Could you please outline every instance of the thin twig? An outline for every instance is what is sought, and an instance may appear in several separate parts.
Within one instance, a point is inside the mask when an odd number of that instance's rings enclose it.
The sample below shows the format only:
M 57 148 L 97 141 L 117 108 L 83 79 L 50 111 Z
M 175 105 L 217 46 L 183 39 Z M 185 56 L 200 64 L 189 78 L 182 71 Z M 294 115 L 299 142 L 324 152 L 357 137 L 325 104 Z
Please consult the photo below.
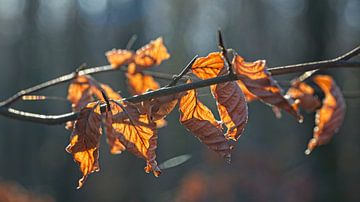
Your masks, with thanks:
M 357 46 L 357 47 L 350 51 L 346 53 L 345 54 L 333 59 L 332 61 L 346 61 L 352 58 L 360 53 L 360 46 Z M 304 73 L 295 79 L 292 80 L 291 83 L 299 82 L 303 82 L 304 81 L 318 71 L 319 71 L 319 69 L 315 69 L 315 70 L 308 71 Z
M 218 46 L 225 60 L 226 65 L 228 69 L 229 74 L 234 77 L 235 74 L 230 61 L 228 55 L 227 49 L 225 47 L 223 39 L 221 30 L 219 28 L 218 33 Z
M 18 110 L 11 108 L 7 108 L 10 104 L 21 98 L 24 95 L 35 92 L 48 87 L 71 80 L 75 77 L 75 72 L 67 75 L 60 77 L 19 92 L 0 104 L 0 114 L 7 117 L 19 120 L 29 121 L 38 123 L 49 124 L 61 124 L 67 121 L 74 120 L 77 118 L 78 114 L 73 112 L 59 115 L 47 115 L 31 113 Z M 166 87 L 153 91 L 123 99 L 125 101 L 134 102 L 134 103 L 147 100 L 161 96 L 168 95 L 198 88 L 206 87 L 211 85 L 241 79 L 238 77 L 234 77 L 229 74 L 229 75 L 220 76 L 218 77 L 187 84 L 183 84 L 171 87 Z M 354 67 L 360 68 L 360 62 L 354 61 L 337 61 L 333 58 L 332 60 L 328 60 L 299 64 L 268 68 L 268 71 L 273 75 L 280 75 L 298 72 L 301 72 L 319 69 Z M 91 68 L 79 71 L 79 75 L 92 74 L 115 70 L 109 65 Z M 353 50 L 346 54 L 346 58 L 350 58 L 360 53 L 358 50 Z M 123 70 L 127 68 L 119 68 Z M 102 106 L 106 108 L 106 105 Z M 167 74 L 166 78 L 168 78 Z
M 126 46 L 126 50 L 130 50 L 133 46 L 137 39 L 137 35 L 135 34 L 133 35 L 132 35 L 128 42 Z
M 188 73 L 188 72 L 191 68 L 193 64 L 198 57 L 198 55 L 196 55 L 186 66 L 180 73 L 180 74 L 173 77 L 173 80 L 165 87 L 170 87 L 176 85 L 179 80 L 183 78 L 184 75 Z
M 13 103 L 20 99 L 21 99 L 22 96 L 37 92 L 44 89 L 69 81 L 75 78 L 78 73 L 79 76 L 84 75 L 89 75 L 106 72 L 119 70 L 120 71 L 127 72 L 128 68 L 124 66 L 117 69 L 115 69 L 110 65 L 104 65 L 106 66 L 101 66 L 90 68 L 76 72 L 70 73 L 48 81 L 37 85 L 27 89 L 22 90 L 18 92 L 9 98 L 4 101 L 0 103 L 0 108 L 9 106 Z M 144 70 L 143 72 L 148 75 L 150 75 L 154 77 L 155 78 L 167 80 L 171 80 L 173 79 L 172 75 L 171 75 L 164 73 Z

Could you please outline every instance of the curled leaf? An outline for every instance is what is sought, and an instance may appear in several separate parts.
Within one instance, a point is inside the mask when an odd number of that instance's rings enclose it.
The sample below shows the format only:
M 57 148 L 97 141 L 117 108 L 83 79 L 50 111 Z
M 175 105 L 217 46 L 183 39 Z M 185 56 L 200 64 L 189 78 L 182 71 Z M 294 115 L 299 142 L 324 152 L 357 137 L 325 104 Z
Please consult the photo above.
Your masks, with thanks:
M 127 114 L 127 118 L 119 118 L 120 116 L 116 116 L 117 113 L 122 113 L 123 109 L 116 104 L 116 105 L 111 104 L 113 113 L 112 125 L 115 135 L 123 146 L 130 152 L 137 156 L 146 160 L 147 164 L 144 171 L 148 172 L 152 171 L 155 176 L 159 176 L 161 173 L 156 161 L 156 155 L 155 151 L 157 147 L 157 135 L 156 124 L 149 118 L 147 114 L 141 114 L 133 108 L 137 108 L 129 103 L 125 108 Z
M 88 77 L 84 76 L 78 76 L 71 82 L 68 88 L 68 93 L 67 98 L 72 104 L 73 111 L 78 111 L 84 107 L 90 102 L 94 101 L 94 99 L 92 95 L 91 86 Z
M 119 68 L 123 65 L 125 65 L 129 63 L 133 60 L 133 55 L 135 54 L 131 51 L 127 50 L 123 50 L 119 49 L 120 50 L 113 49 L 113 50 L 106 52 L 106 56 L 109 62 L 113 68 Z
M 241 80 L 237 80 L 237 83 L 244 94 L 247 102 L 249 102 L 247 103 L 251 102 L 255 100 L 258 100 L 258 97 L 250 92 L 248 89 Z
M 72 154 L 74 159 L 78 164 L 83 175 L 79 182 L 78 189 L 82 187 L 87 177 L 90 173 L 100 171 L 98 159 L 99 157 L 99 150 L 101 131 L 100 133 L 101 116 L 99 110 L 98 104 L 92 105 L 90 104 L 81 110 L 78 118 L 75 123 L 74 129 L 71 135 L 70 140 L 70 144 L 66 147 L 66 151 Z
M 320 101 L 316 95 L 315 96 L 315 91 L 312 87 L 307 84 L 303 82 L 294 82 L 287 92 L 286 95 L 296 100 L 299 100 L 299 106 L 303 109 L 310 112 L 314 111 L 319 108 L 321 107 L 321 105 Z
M 159 83 L 156 82 L 152 76 L 143 74 L 144 73 L 138 73 L 132 74 L 128 73 L 127 76 L 128 80 L 129 88 L 130 93 L 134 95 L 142 94 L 149 90 L 155 90 L 159 88 L 160 87 Z
M 162 61 L 168 59 L 171 55 L 168 53 L 163 41 L 162 37 L 160 37 L 155 40 L 152 41 L 148 44 L 137 50 L 134 57 L 134 63 L 135 63 L 137 67 L 143 68 L 150 67 L 156 65 L 160 65 Z
M 198 78 L 203 79 L 207 79 L 216 77 L 223 68 L 224 66 L 224 61 L 220 52 L 214 52 L 209 54 L 205 57 L 201 57 L 197 58 L 191 68 L 192 71 Z
M 211 86 L 211 91 L 213 95 L 217 102 L 217 107 L 222 121 L 226 126 L 228 130 L 225 136 L 229 139 L 235 140 L 236 141 L 240 136 L 243 132 L 247 123 L 248 117 L 248 110 L 246 101 L 243 93 L 240 88 L 235 81 L 227 82 L 218 84 Z M 220 73 L 220 75 L 225 74 L 225 68 Z
M 260 60 L 253 62 L 245 62 L 243 58 L 236 54 L 232 62 L 234 69 L 239 77 L 246 87 L 252 94 L 256 96 L 265 103 L 275 106 L 286 111 L 297 118 L 298 121 L 301 122 L 302 118 L 297 109 L 296 104 L 292 99 L 284 96 L 280 87 L 275 80 L 271 77 L 270 73 L 265 69 L 265 60 Z
M 203 104 L 197 99 L 197 92 L 194 90 L 189 90 L 186 95 L 182 96 L 179 102 L 180 122 L 202 142 L 208 146 L 212 150 L 216 152 L 221 156 L 226 159 L 227 162 L 230 162 L 231 154 L 231 148 L 223 134 L 220 124 L 216 120 L 214 116 L 210 110 Z
M 304 152 L 309 155 L 313 149 L 317 146 L 326 144 L 330 142 L 333 136 L 338 130 L 341 126 L 343 122 L 345 115 L 345 111 L 346 107 L 344 98 L 340 90 L 333 79 L 329 76 L 323 75 L 316 75 L 312 80 L 321 88 L 325 95 L 325 97 L 322 102 L 322 107 L 316 112 L 315 123 L 316 125 L 313 134 L 313 138 L 309 142 L 307 150 Z

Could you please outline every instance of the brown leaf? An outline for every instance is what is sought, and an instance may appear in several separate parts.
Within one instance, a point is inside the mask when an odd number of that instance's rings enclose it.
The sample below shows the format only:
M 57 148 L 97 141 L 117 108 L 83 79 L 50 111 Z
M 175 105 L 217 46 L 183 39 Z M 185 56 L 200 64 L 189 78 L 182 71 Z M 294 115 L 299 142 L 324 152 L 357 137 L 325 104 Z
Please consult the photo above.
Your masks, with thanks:
M 126 74 L 128 79 L 129 91 L 134 95 L 142 94 L 149 90 L 155 90 L 159 88 L 160 86 L 153 78 L 152 76 L 143 74 L 144 73 L 136 73 L 134 74 L 128 73 Z
M 132 62 L 134 53 L 131 51 L 127 50 L 123 50 L 119 49 L 120 50 L 113 49 L 113 50 L 106 52 L 106 56 L 109 62 L 113 68 L 119 68 L 123 65 L 125 65 L 131 62 Z
M 83 177 L 79 181 L 78 189 L 82 187 L 87 177 L 90 173 L 99 171 L 100 170 L 98 161 L 99 155 L 100 138 L 101 134 L 100 129 L 101 120 L 101 116 L 99 112 L 99 104 L 90 104 L 82 109 L 75 123 L 74 129 L 71 135 L 70 140 L 70 144 L 66 147 L 66 151 L 72 154 L 74 159 L 78 164 L 82 173 L 83 173 Z
M 222 121 L 226 126 L 228 130 L 225 136 L 229 139 L 235 140 L 236 141 L 240 136 L 243 132 L 247 123 L 248 117 L 248 110 L 246 101 L 243 93 L 240 88 L 235 81 L 227 82 L 218 84 L 211 86 L 211 91 L 213 95 L 217 102 L 217 107 Z M 220 73 L 221 76 L 228 71 L 224 68 Z
M 309 142 L 307 150 L 304 152 L 309 155 L 313 149 L 317 146 L 326 144 L 330 142 L 333 136 L 338 130 L 341 126 L 344 120 L 346 107 L 344 98 L 340 90 L 333 79 L 329 76 L 323 75 L 316 75 L 312 80 L 321 88 L 325 95 L 325 97 L 322 102 L 322 106 L 316 113 L 315 121 L 316 127 L 314 128 L 313 137 Z
M 113 114 L 116 114 L 122 112 L 122 109 L 117 105 L 115 105 L 111 100 L 110 104 L 111 108 L 111 111 L 107 111 L 105 114 L 105 118 L 104 122 L 107 139 L 107 142 L 110 147 L 110 153 L 115 154 L 119 154 L 126 150 L 125 146 L 121 143 L 117 135 L 116 136 L 116 132 L 112 126 L 113 122 Z
M 282 90 L 275 80 L 271 77 L 270 73 L 265 69 L 265 60 L 260 60 L 253 62 L 245 62 L 243 58 L 236 54 L 232 62 L 234 69 L 241 80 L 247 88 L 252 94 L 256 96 L 265 103 L 275 106 L 288 112 L 292 115 L 296 117 L 299 122 L 302 122 L 302 117 L 296 109 L 295 103 L 292 99 L 284 97 Z
M 251 102 L 255 100 L 258 100 L 258 97 L 250 92 L 248 89 L 241 80 L 237 80 L 237 83 L 244 94 L 247 102 L 249 102 L 247 103 Z
M 73 111 L 78 111 L 84 107 L 90 102 L 94 101 L 94 99 L 92 95 L 91 86 L 88 77 L 84 76 L 78 76 L 71 82 L 68 88 L 68 94 L 67 98 L 72 104 Z
M 114 116 L 112 120 L 112 126 L 115 132 L 115 135 L 125 148 L 130 152 L 137 156 L 146 160 L 147 164 L 144 171 L 148 172 L 152 171 L 155 176 L 159 176 L 161 173 L 156 161 L 156 155 L 155 151 L 157 147 L 157 135 L 156 124 L 150 120 L 148 114 L 140 114 L 133 108 L 137 108 L 129 103 L 125 107 L 128 117 L 124 119 L 123 118 L 119 119 L 120 116 L 116 116 L 116 113 L 121 113 L 124 111 L 117 105 L 112 105 L 112 110 Z M 113 110 L 114 107 L 117 110 Z
M 172 112 L 178 102 L 178 99 L 182 97 L 185 93 L 177 93 L 171 95 L 159 97 L 154 99 L 150 101 L 151 109 L 151 116 L 152 120 L 156 120 L 154 121 L 160 120 L 164 118 L 171 112 Z
M 129 64 L 129 73 L 133 74 L 137 72 L 141 72 L 145 68 L 152 67 L 152 66 L 161 64 L 162 61 L 168 59 L 170 56 L 163 42 L 162 36 L 154 40 L 150 41 L 150 43 L 144 46 L 139 49 L 134 53 L 133 51 L 119 49 L 119 50 L 114 49 L 106 53 L 108 61 L 114 68 L 118 68 L 123 65 Z
M 216 77 L 223 68 L 224 66 L 224 61 L 220 52 L 214 52 L 209 54 L 205 57 L 201 57 L 197 58 L 191 68 L 192 71 L 198 78 L 203 79 L 207 79 Z
M 286 95 L 291 97 L 291 98 L 299 100 L 299 106 L 303 109 L 309 112 L 312 112 L 316 110 L 321 107 L 321 104 L 319 99 L 313 94 L 315 93 L 314 89 L 310 86 L 303 82 L 294 82 L 287 92 Z
M 68 100 L 72 103 L 73 111 L 78 111 L 84 107 L 90 102 L 91 102 L 95 101 L 94 96 L 99 100 L 105 101 L 104 100 L 101 91 L 102 90 L 106 93 L 109 99 L 119 100 L 122 99 L 122 98 L 119 93 L 115 92 L 111 87 L 105 84 L 100 83 L 88 76 L 84 75 L 85 76 L 79 76 L 72 81 L 69 86 L 68 91 L 68 97 L 67 95 Z
M 202 142 L 208 146 L 212 150 L 216 152 L 221 156 L 226 159 L 227 162 L 230 162 L 231 154 L 231 148 L 223 134 L 221 126 L 216 120 L 214 116 L 210 110 L 203 104 L 197 99 L 197 94 L 195 90 L 191 90 L 186 92 L 188 93 L 182 97 L 179 102 L 180 122 Z
M 67 99 L 72 103 L 72 107 L 73 111 L 78 111 L 86 106 L 87 104 L 96 100 L 95 97 L 99 100 L 104 101 L 101 91 L 104 91 L 107 95 L 109 99 L 119 100 L 123 98 L 118 93 L 112 90 L 108 85 L 100 83 L 88 76 L 84 75 L 85 76 L 79 76 L 72 81 L 69 86 Z M 66 124 L 66 129 L 72 129 L 74 125 L 74 121 L 68 121 Z
M 167 59 L 171 56 L 170 55 L 167 51 L 166 47 L 163 43 L 163 41 L 162 37 L 160 37 L 155 40 L 152 41 L 148 44 L 137 50 L 134 57 L 134 63 L 135 63 L 137 67 L 144 68 L 151 67 L 155 65 L 160 65 L 162 61 Z M 131 73 L 133 72 L 128 72 Z

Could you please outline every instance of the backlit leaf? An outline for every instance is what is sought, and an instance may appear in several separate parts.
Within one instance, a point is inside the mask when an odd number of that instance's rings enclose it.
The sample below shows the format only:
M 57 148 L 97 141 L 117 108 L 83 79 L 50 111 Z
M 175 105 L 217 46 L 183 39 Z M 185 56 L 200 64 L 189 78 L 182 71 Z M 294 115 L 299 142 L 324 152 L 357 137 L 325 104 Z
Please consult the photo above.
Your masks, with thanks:
M 296 108 L 295 102 L 290 98 L 284 97 L 282 90 L 275 80 L 271 77 L 270 73 L 265 69 L 265 60 L 260 60 L 253 62 L 245 62 L 243 58 L 236 54 L 232 62 L 235 71 L 238 76 L 247 88 L 252 94 L 256 96 L 266 104 L 273 105 L 288 112 L 292 115 L 296 117 L 299 122 L 302 122 L 302 117 Z
M 247 123 L 248 117 L 248 110 L 246 101 L 243 93 L 240 88 L 235 81 L 231 81 L 233 82 L 228 82 L 217 84 L 211 86 L 211 91 L 213 95 L 217 102 L 217 107 L 222 121 L 228 129 L 226 135 L 227 139 L 237 140 L 243 132 Z M 219 74 L 222 75 L 228 71 L 224 68 Z
M 314 89 L 310 86 L 303 82 L 294 82 L 287 92 L 286 95 L 291 97 L 291 98 L 299 100 L 299 106 L 303 109 L 309 112 L 312 112 L 316 110 L 321 107 L 321 103 L 320 101 L 314 93 L 315 93 Z
M 160 65 L 162 61 L 168 59 L 171 55 L 168 53 L 163 41 L 162 37 L 160 37 L 155 40 L 152 41 L 148 44 L 137 50 L 134 57 L 134 62 L 136 66 L 142 68 L 151 67 L 155 65 Z M 133 72 L 128 72 L 131 73 Z
M 205 57 L 201 57 L 197 58 L 191 68 L 192 71 L 198 78 L 203 79 L 207 79 L 216 77 L 223 68 L 224 66 L 224 61 L 220 52 L 214 52 L 209 54 Z
M 341 126 L 344 120 L 346 107 L 344 98 L 340 90 L 333 79 L 329 76 L 323 75 L 316 75 L 312 80 L 321 88 L 325 95 L 325 97 L 322 102 L 322 107 L 316 112 L 315 123 L 316 125 L 313 134 L 313 138 L 309 142 L 307 150 L 304 152 L 309 155 L 313 149 L 317 146 L 326 144 L 330 142 L 333 136 L 338 130 Z
M 129 91 L 134 95 L 142 94 L 149 90 L 155 90 L 161 87 L 160 86 L 157 82 L 156 82 L 152 76 L 143 74 L 144 73 L 134 73 L 136 74 L 127 73 Z
M 156 159 L 156 155 L 155 151 L 157 147 L 157 135 L 156 124 L 151 120 L 147 114 L 141 114 L 136 112 L 136 110 L 130 109 L 135 107 L 129 103 L 125 107 L 128 117 L 124 119 L 117 119 L 121 116 L 112 119 L 112 126 L 118 139 L 127 150 L 137 156 L 146 160 L 147 164 L 144 171 L 148 172 L 152 171 L 155 176 L 160 176 L 161 172 L 157 165 Z M 116 110 L 112 110 L 114 115 L 115 115 L 124 111 L 118 106 L 112 104 L 112 108 L 116 108 Z
M 82 187 L 87 177 L 90 173 L 99 171 L 100 170 L 98 161 L 99 155 L 100 138 L 101 134 L 100 130 L 101 120 L 101 116 L 99 112 L 98 104 L 90 104 L 81 110 L 78 118 L 75 123 L 73 131 L 70 138 L 70 144 L 66 147 L 66 151 L 72 154 L 74 159 L 78 164 L 83 175 L 79 182 L 78 189 Z
M 131 51 L 127 50 L 123 50 L 119 49 L 120 50 L 113 49 L 113 50 L 106 52 L 106 56 L 109 62 L 113 68 L 119 68 L 123 65 L 125 65 L 133 61 L 133 57 L 134 53 Z
M 181 123 L 202 142 L 208 146 L 212 150 L 216 152 L 221 156 L 226 159 L 227 162 L 230 162 L 231 154 L 231 148 L 223 134 L 221 126 L 216 120 L 214 116 L 210 110 L 203 104 L 197 99 L 197 93 L 195 90 L 191 90 L 186 92 L 188 93 L 182 97 L 179 102 L 180 120 Z

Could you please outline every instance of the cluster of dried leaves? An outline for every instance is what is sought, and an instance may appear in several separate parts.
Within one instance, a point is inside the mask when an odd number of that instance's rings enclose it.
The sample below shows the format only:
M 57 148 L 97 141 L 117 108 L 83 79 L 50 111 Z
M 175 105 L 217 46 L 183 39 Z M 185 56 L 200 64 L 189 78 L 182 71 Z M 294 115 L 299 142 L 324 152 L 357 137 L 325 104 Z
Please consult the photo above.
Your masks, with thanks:
M 211 92 L 216 101 L 218 111 L 221 121 L 217 120 L 210 109 L 205 106 L 198 98 L 196 90 L 156 98 L 135 104 L 123 101 L 121 95 L 113 90 L 107 85 L 98 82 L 90 76 L 77 76 L 70 85 L 68 91 L 68 99 L 72 104 L 73 111 L 81 111 L 76 122 L 67 122 L 67 128 L 73 131 L 66 151 L 72 154 L 74 159 L 79 165 L 83 175 L 79 182 L 78 188 L 82 187 L 89 174 L 99 170 L 99 151 L 101 134 L 105 134 L 112 154 L 118 154 L 126 150 L 146 161 L 145 172 L 153 172 L 155 176 L 159 176 L 161 172 L 156 162 L 157 134 L 157 128 L 167 125 L 164 118 L 178 106 L 180 114 L 180 122 L 202 142 L 230 163 L 232 146 L 230 140 L 237 141 L 245 129 L 248 118 L 248 111 L 247 102 L 259 100 L 273 107 L 279 116 L 281 108 L 292 115 L 301 123 L 302 117 L 299 112 L 299 107 L 312 111 L 316 110 L 316 126 L 314 130 L 314 138 L 310 141 L 307 152 L 308 153 L 318 145 L 327 143 L 340 126 L 344 117 L 345 105 L 340 91 L 330 76 L 316 76 L 313 80 L 325 94 L 325 98 L 321 101 L 315 94 L 315 90 L 304 82 L 294 82 L 286 95 L 266 69 L 265 61 L 246 62 L 243 58 L 234 52 L 232 61 L 228 63 L 226 52 L 214 52 L 204 57 L 197 58 L 191 67 L 191 73 L 200 79 L 208 79 L 231 73 L 237 76 L 240 80 L 217 84 L 210 86 Z M 127 79 L 130 92 L 134 95 L 161 88 L 151 75 L 146 75 L 143 70 L 159 64 L 170 57 L 164 44 L 162 38 L 158 38 L 136 51 L 124 50 L 112 50 L 106 53 L 109 62 L 113 68 L 120 68 L 124 65 L 128 65 Z M 100 111 L 100 104 L 107 104 L 106 110 Z

